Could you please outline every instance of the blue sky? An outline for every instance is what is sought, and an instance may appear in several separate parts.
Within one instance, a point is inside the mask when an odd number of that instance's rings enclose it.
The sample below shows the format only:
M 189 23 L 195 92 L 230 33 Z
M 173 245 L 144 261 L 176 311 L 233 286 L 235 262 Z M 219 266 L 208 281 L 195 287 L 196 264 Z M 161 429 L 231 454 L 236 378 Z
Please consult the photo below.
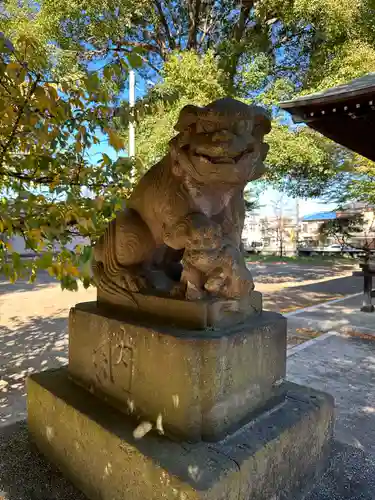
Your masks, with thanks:
M 274 203 L 280 201 L 281 197 L 281 193 L 278 191 L 270 187 L 261 193 L 259 197 L 259 201 L 260 207 L 259 212 L 261 216 L 274 216 L 275 212 Z M 322 211 L 330 211 L 335 209 L 335 204 L 328 203 L 320 199 L 299 199 L 299 213 L 300 217 Z M 295 216 L 296 200 L 285 195 L 282 197 L 283 212 L 285 216 Z

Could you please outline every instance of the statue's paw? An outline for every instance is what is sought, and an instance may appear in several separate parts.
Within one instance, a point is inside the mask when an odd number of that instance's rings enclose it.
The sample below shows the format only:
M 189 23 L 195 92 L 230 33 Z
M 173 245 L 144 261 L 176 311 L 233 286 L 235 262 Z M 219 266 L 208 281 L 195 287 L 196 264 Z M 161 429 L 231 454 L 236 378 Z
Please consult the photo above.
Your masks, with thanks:
M 205 291 L 199 288 L 193 284 L 189 282 L 188 281 L 186 285 L 185 298 L 188 300 L 198 300 L 204 298 L 206 295 Z
M 210 295 L 220 296 L 223 295 L 223 291 L 225 287 L 225 280 L 223 277 L 219 276 L 216 276 L 209 278 L 206 282 L 204 286 L 205 290 L 210 293 Z
M 227 298 L 240 299 L 240 298 L 249 296 L 252 290 L 254 290 L 254 283 L 250 272 L 243 272 L 233 275 L 226 285 L 224 293 Z

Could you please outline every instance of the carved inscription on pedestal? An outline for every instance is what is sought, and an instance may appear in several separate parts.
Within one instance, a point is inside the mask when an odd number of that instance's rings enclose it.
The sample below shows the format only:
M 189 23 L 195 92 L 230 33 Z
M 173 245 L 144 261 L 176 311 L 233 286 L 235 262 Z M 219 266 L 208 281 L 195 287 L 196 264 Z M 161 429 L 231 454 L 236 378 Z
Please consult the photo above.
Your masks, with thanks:
M 130 392 L 132 384 L 134 364 L 133 342 L 132 338 L 127 332 L 125 327 L 121 327 L 119 331 L 106 333 L 99 345 L 93 350 L 93 362 L 96 373 L 96 383 L 107 390 L 113 385 L 118 389 L 121 388 L 122 391 Z

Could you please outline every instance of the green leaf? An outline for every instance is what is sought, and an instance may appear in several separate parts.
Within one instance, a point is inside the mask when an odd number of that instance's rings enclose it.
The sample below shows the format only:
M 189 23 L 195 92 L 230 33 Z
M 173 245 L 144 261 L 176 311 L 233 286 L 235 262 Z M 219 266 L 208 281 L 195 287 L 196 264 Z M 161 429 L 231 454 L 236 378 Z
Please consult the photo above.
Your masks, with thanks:
M 96 73 L 92 73 L 86 78 L 85 83 L 86 88 L 89 92 L 93 92 L 98 90 L 100 85 L 100 81 L 98 76 Z
M 136 69 L 141 67 L 143 64 L 143 60 L 141 56 L 135 52 L 133 51 L 127 55 L 128 61 L 131 67 Z
M 85 246 L 81 255 L 81 257 L 80 259 L 83 264 L 89 262 L 91 259 L 93 250 L 91 246 Z
M 84 288 L 87 289 L 93 284 L 92 281 L 93 280 L 89 277 L 84 277 L 82 281 L 83 283 Z
M 110 165 L 112 162 L 111 158 L 105 153 L 102 153 L 102 160 L 105 166 L 106 165 Z

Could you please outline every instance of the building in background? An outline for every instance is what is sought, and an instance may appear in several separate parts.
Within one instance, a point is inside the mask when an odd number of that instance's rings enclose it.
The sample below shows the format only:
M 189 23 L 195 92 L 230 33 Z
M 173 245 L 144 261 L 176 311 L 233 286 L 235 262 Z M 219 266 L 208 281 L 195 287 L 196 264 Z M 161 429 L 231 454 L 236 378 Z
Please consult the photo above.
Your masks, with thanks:
M 15 235 L 10 238 L 8 238 L 4 241 L 11 245 L 12 251 L 19 253 L 23 257 L 32 257 L 36 255 L 34 251 L 26 247 L 24 239 L 20 235 Z M 90 245 L 90 239 L 80 236 L 73 236 L 72 240 L 64 247 L 72 251 L 79 245 L 84 246 Z M 55 250 L 57 253 L 60 249 L 60 245 L 56 244 L 55 246 Z
M 257 212 L 248 213 L 245 220 L 243 235 L 244 250 L 261 253 L 288 256 L 298 254 L 298 249 L 309 248 L 321 249 L 331 245 L 352 246 L 360 249 L 366 248 L 375 249 L 375 211 L 373 207 L 368 207 L 359 203 L 346 205 L 341 211 L 320 212 L 304 216 L 298 223 L 295 214 L 288 215 L 281 212 L 271 216 L 262 216 Z
M 242 234 L 242 243 L 245 251 L 249 252 L 253 251 L 258 252 L 262 249 L 262 235 L 260 229 L 260 217 L 258 211 L 246 212 L 244 224 L 244 228 Z
M 335 244 L 348 245 L 359 248 L 375 248 L 375 214 L 374 207 L 369 207 L 359 203 L 354 203 L 344 207 L 342 210 L 331 212 L 321 212 L 305 216 L 302 220 L 300 226 L 299 242 L 301 246 L 316 248 Z
M 304 216 L 300 224 L 299 243 L 302 246 L 317 247 L 323 244 L 329 244 L 333 243 L 329 240 L 325 241 L 321 234 L 321 227 L 325 222 L 337 219 L 336 212 L 319 212 Z

